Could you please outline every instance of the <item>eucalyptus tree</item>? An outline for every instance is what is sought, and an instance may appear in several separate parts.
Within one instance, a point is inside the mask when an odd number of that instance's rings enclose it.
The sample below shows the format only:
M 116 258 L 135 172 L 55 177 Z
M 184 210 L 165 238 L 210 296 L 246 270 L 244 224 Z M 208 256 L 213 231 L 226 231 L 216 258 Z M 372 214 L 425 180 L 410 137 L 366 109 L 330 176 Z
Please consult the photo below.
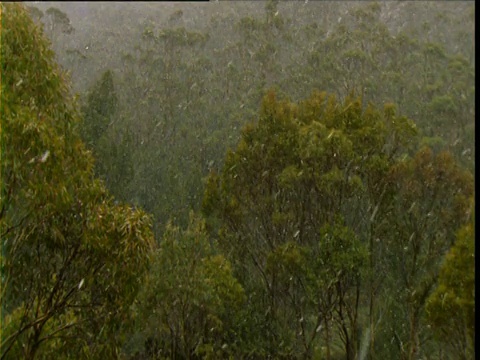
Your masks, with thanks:
M 470 221 L 458 231 L 454 246 L 449 250 L 441 267 L 439 279 L 436 289 L 428 298 L 426 309 L 427 321 L 433 328 L 441 350 L 443 350 L 453 358 L 474 359 L 475 337 L 475 306 L 474 291 L 475 285 L 474 256 L 474 215 L 472 210 Z
M 1 358 L 56 358 L 116 356 L 125 330 L 129 323 L 129 307 L 135 296 L 147 266 L 153 243 L 150 217 L 142 211 L 134 209 L 127 205 L 116 205 L 102 183 L 93 176 L 93 158 L 79 138 L 79 112 L 63 74 L 55 62 L 53 53 L 38 27 L 34 24 L 22 4 L 2 4 L 2 45 L 1 49 L 2 87 L 1 127 L 2 141 L 1 167 L 2 180 L 0 216 L 0 232 L 2 240 L 1 268 L 2 284 L 2 323 Z
M 144 340 L 136 349 L 131 344 L 131 352 L 138 351 L 154 358 L 179 357 L 187 359 L 196 358 L 224 358 L 239 353 L 240 340 L 236 330 L 242 321 L 241 312 L 245 297 L 243 289 L 233 276 L 230 263 L 213 247 L 206 231 L 204 221 L 191 213 L 187 229 L 180 229 L 169 222 L 164 233 L 148 276 L 138 300 L 137 311 L 137 338 Z
M 402 355 L 411 359 L 424 343 L 417 336 L 426 334 L 422 325 L 425 302 L 438 276 L 439 258 L 453 243 L 451 230 L 461 225 L 468 208 L 467 200 L 474 189 L 471 174 L 459 167 L 448 153 L 433 154 L 427 149 L 418 150 L 415 124 L 410 120 L 397 114 L 393 105 L 386 105 L 383 114 L 370 105 L 364 109 L 360 98 L 347 98 L 343 104 L 323 93 L 315 93 L 307 100 L 298 104 L 277 100 L 271 91 L 264 100 L 257 124 L 248 124 L 236 149 L 227 153 L 222 173 L 211 175 L 208 181 L 203 207 L 209 221 L 210 230 L 218 239 L 219 245 L 233 264 L 236 276 L 250 296 L 247 302 L 252 322 L 251 335 L 257 325 L 265 336 L 260 343 L 250 339 L 252 350 L 276 356 L 313 357 L 324 345 L 327 359 L 332 357 L 337 343 L 343 343 L 343 355 L 353 360 L 359 353 L 361 340 L 371 345 L 366 351 L 373 357 L 379 345 L 374 342 L 378 330 L 382 340 L 388 324 L 382 323 L 383 312 L 402 314 L 409 320 L 402 324 L 409 332 L 395 334 L 405 346 Z M 396 297 L 393 304 L 385 306 L 382 300 L 394 291 Z M 360 339 L 360 328 L 365 336 Z
M 251 296 L 252 323 L 261 327 L 265 336 L 267 353 L 311 357 L 319 348 L 320 335 L 323 334 L 328 356 L 332 342 L 343 341 L 347 358 L 354 358 L 358 348 L 358 315 L 360 304 L 360 279 L 368 269 L 368 237 L 366 233 L 361 233 L 381 205 L 383 195 L 375 178 L 384 174 L 392 157 L 406 139 L 410 125 L 401 119 L 390 118 L 393 127 L 388 130 L 384 127 L 381 114 L 370 108 L 364 114 L 359 100 L 349 99 L 342 105 L 323 93 L 314 93 L 310 99 L 297 105 L 276 100 L 272 92 L 264 99 L 258 125 L 249 125 L 243 130 L 242 139 L 235 151 L 228 152 L 222 174 L 210 176 L 204 200 L 204 210 L 211 220 L 212 231 L 217 231 L 221 248 L 226 254 L 230 254 L 237 276 Z M 358 218 L 358 207 L 370 203 L 369 218 Z M 388 145 L 391 152 L 382 152 L 383 147 Z M 363 199 L 362 203 L 356 203 L 356 199 Z
M 436 153 L 427 148 L 422 148 L 411 158 L 400 162 L 391 170 L 392 185 L 397 188 L 394 202 L 391 207 L 391 218 L 389 231 L 385 233 L 385 256 L 388 260 L 392 273 L 396 274 L 395 288 L 389 288 L 390 293 L 394 295 L 401 306 L 401 313 L 406 320 L 401 321 L 402 326 L 392 325 L 391 330 L 397 342 L 401 357 L 407 359 L 415 359 L 423 354 L 428 328 L 425 322 L 425 306 L 428 298 L 438 280 L 440 264 L 439 260 L 454 244 L 457 229 L 468 221 L 468 215 L 471 211 L 471 198 L 474 190 L 473 176 L 469 171 L 461 168 L 449 153 L 444 151 Z

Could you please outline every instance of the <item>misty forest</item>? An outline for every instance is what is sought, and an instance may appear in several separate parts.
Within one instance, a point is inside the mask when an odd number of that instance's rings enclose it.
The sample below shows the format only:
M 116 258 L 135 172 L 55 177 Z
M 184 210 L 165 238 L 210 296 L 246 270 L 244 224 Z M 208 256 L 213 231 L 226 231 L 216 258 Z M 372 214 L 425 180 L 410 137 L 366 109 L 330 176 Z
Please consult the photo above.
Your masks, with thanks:
M 160 2 L 2 2 L 1 7 L 1 189 L 0 219 L 1 253 L 1 359 L 193 359 L 464 360 L 475 358 L 474 174 L 475 170 L 475 3 L 466 1 L 268 1 Z

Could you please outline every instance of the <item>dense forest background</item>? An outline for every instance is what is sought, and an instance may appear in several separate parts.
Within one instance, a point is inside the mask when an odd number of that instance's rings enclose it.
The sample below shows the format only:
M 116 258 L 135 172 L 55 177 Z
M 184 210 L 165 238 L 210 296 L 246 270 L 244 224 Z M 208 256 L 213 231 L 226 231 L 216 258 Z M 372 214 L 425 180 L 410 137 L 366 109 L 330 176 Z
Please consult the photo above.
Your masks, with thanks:
M 52 6 L 64 12 L 72 29 L 64 30 L 61 16 L 47 13 L 42 17 L 60 64 L 71 73 L 73 87 L 80 95 L 85 106 L 86 122 L 94 134 L 88 139 L 96 153 L 98 172 L 116 197 L 142 206 L 163 224 L 171 217 L 186 225 L 189 209 L 198 210 L 202 192 L 202 179 L 211 168 L 220 170 L 226 149 L 237 144 L 241 127 L 257 113 L 264 90 L 273 87 L 294 101 L 305 98 L 315 89 L 332 93 L 341 98 L 352 92 L 378 105 L 388 102 L 396 103 L 399 111 L 416 122 L 424 142 L 436 146 L 450 146 L 460 162 L 474 169 L 474 4 L 467 2 L 391 2 L 370 4 L 366 2 L 302 2 L 288 1 L 267 7 L 265 3 L 243 2 L 232 4 L 224 2 L 204 3 L 191 6 L 179 3 L 152 4 L 39 3 L 34 6 L 45 12 Z M 110 106 L 103 109 L 104 125 L 92 114 L 102 110 L 94 108 L 110 97 Z
M 70 356 L 145 359 L 237 358 L 388 359 L 474 359 L 474 233 L 473 229 L 475 82 L 475 2 L 345 2 L 307 1 L 217 2 L 204 3 L 130 2 L 119 3 L 59 2 L 25 2 L 29 20 L 15 7 L 2 11 L 2 73 L 13 74 L 2 81 L 2 104 L 2 116 L 2 179 L 2 239 L 24 239 L 23 249 L 17 240 L 5 241 L 2 257 L 2 313 L 2 358 L 66 358 Z M 27 155 L 34 145 L 21 126 L 36 129 L 37 107 L 54 119 L 30 137 L 55 129 L 51 146 L 66 155 L 50 170 L 57 189 L 34 201 L 32 195 L 42 193 L 47 174 L 27 181 L 16 155 L 8 153 L 8 145 Z M 21 86 L 27 76 L 52 78 L 51 71 L 60 79 L 29 90 L 37 102 L 26 111 Z M 45 236 L 48 228 L 57 229 L 52 245 L 32 258 L 27 250 Z M 49 41 L 32 57 L 28 52 L 44 40 L 27 40 L 28 34 L 41 31 Z M 6 36 L 10 26 L 25 26 L 24 35 Z M 55 150 L 41 153 L 35 163 L 41 166 Z M 16 112 L 34 117 L 21 123 L 14 122 Z M 28 286 L 11 288 L 16 275 Z M 33 63 L 11 60 L 14 54 Z M 82 239 L 77 247 L 69 245 L 74 239 Z M 10 38 L 12 50 L 3 50 Z M 93 219 L 77 226 L 78 219 Z M 69 138 L 70 146 L 58 145 Z M 24 265 L 33 269 L 22 274 Z M 75 337 L 83 340 L 72 347 Z M 42 268 L 44 277 L 34 275 Z

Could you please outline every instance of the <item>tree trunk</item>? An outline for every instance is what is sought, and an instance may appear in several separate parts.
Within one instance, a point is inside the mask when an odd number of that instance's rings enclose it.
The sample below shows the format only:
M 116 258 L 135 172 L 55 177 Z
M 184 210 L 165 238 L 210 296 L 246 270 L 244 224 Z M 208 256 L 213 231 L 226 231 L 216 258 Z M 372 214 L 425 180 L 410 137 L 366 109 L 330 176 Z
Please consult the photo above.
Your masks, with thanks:
M 417 357 L 416 356 L 418 349 L 419 344 L 418 343 L 418 319 L 417 312 L 415 309 L 411 309 L 410 314 L 410 332 L 408 350 L 408 360 L 413 360 Z
M 325 317 L 325 322 L 326 330 L 325 328 L 326 334 L 326 360 L 330 360 L 331 359 L 330 348 L 330 338 L 329 327 L 329 323 L 327 317 Z
M 35 359 L 36 353 L 38 351 L 39 343 L 38 341 L 41 333 L 41 328 L 42 330 L 43 326 L 35 326 L 34 329 L 34 335 L 33 333 L 31 337 L 29 337 L 27 348 L 25 352 L 25 360 L 31 360 Z

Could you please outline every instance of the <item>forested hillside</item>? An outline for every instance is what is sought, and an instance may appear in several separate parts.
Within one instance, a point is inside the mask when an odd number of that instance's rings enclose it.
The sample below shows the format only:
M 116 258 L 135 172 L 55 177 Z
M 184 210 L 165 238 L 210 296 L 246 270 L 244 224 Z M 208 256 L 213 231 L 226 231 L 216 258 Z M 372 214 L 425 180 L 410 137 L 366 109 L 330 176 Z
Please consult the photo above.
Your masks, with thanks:
M 475 59 L 473 2 L 383 2 L 271 1 L 255 2 L 166 3 L 158 2 L 92 3 L 41 2 L 2 5 L 1 155 L 2 319 L 1 358 L 235 359 L 474 359 L 474 197 Z
M 43 11 L 42 21 L 57 53 L 57 60 L 71 73 L 73 86 L 80 94 L 84 108 L 86 126 L 95 128 L 96 134 L 85 139 L 97 158 L 97 171 L 115 196 L 142 206 L 164 225 L 169 218 L 176 218 L 181 224 L 186 225 L 189 209 L 198 210 L 203 186 L 201 180 L 211 169 L 220 170 L 226 149 L 236 145 L 241 127 L 257 113 L 264 91 L 271 87 L 295 101 L 305 98 L 314 90 L 327 91 L 341 98 L 353 92 L 366 104 L 370 101 L 381 106 L 385 102 L 394 102 L 400 112 L 417 122 L 422 142 L 434 148 L 450 148 L 460 163 L 474 170 L 474 4 L 467 2 L 391 2 L 379 3 L 357 2 L 269 2 L 204 3 L 188 6 L 178 3 L 148 4 L 43 3 L 33 4 Z M 103 109 L 95 108 L 104 100 L 112 105 Z M 52 11 L 52 7 L 63 11 L 64 17 Z M 102 127 L 95 114 L 102 113 Z M 111 85 L 102 85 L 107 76 Z

